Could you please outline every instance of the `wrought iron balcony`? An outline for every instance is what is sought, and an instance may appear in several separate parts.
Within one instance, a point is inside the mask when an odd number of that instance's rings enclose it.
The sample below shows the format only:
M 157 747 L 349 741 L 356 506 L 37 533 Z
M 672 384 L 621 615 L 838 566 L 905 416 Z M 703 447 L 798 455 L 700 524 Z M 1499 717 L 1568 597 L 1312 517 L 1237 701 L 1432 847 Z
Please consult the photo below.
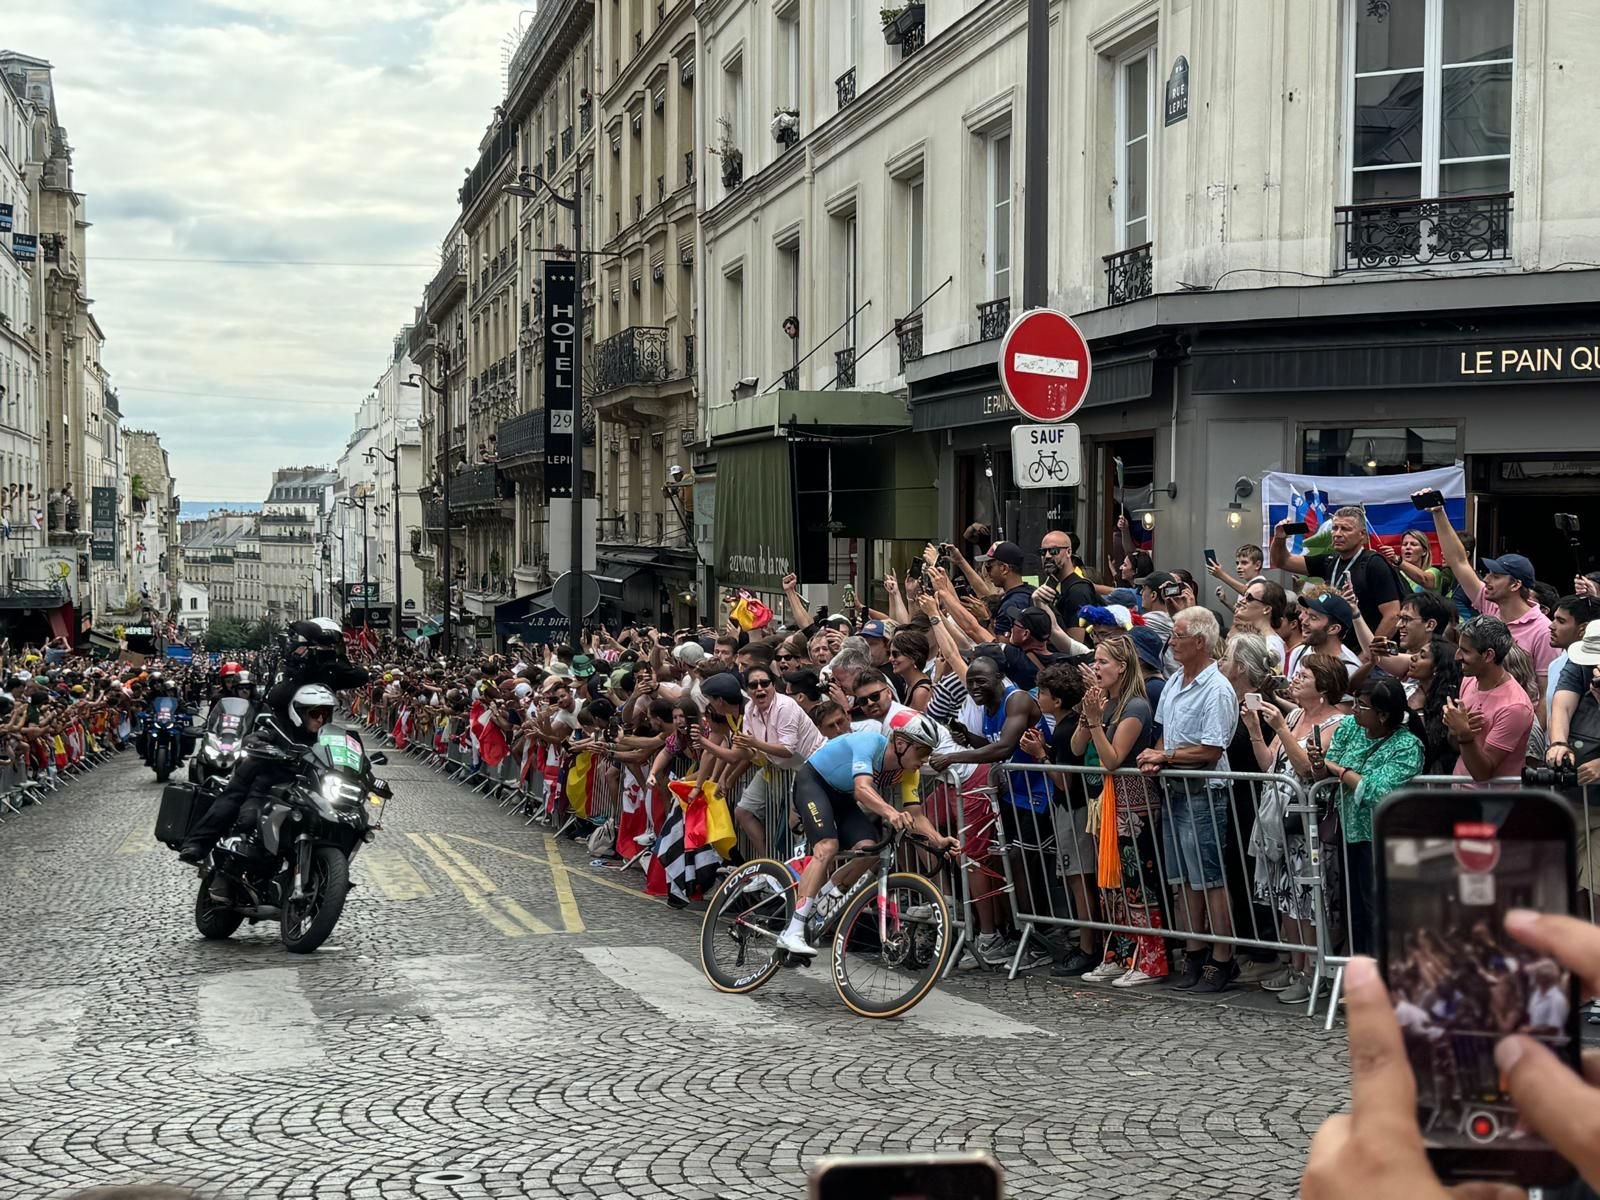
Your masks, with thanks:
M 847 347 L 835 352 L 836 372 L 835 389 L 854 388 L 856 380 L 856 351 L 854 347 Z
M 423 527 L 427 530 L 442 530 L 444 526 L 444 506 L 442 500 L 427 500 L 423 506 Z
M 981 303 L 976 306 L 979 320 L 979 341 L 996 340 L 1003 336 L 1010 324 L 1011 318 L 1011 301 L 1009 296 Z
M 655 177 L 657 204 L 660 204 L 665 198 L 666 193 L 665 184 L 665 178 L 662 174 Z
M 501 465 L 513 459 L 528 455 L 541 455 L 545 452 L 546 414 L 542 408 L 519 414 L 500 424 L 497 433 L 497 448 Z
M 835 83 L 838 109 L 842 110 L 856 99 L 856 70 L 854 65 L 836 79 Z
M 907 363 L 919 360 L 923 357 L 923 320 L 921 314 L 917 313 L 896 322 L 895 330 L 898 343 L 900 360 L 900 373 L 904 373 Z
M 551 178 L 555 175 L 557 164 L 557 159 L 556 144 L 552 142 L 546 152 L 545 159 L 546 177 Z
M 580 136 L 587 133 L 592 128 L 593 120 L 593 100 L 585 100 L 579 107 L 579 132 Z
M 497 467 L 493 465 L 470 466 L 450 479 L 450 506 L 452 510 L 495 505 L 511 496 L 513 488 L 509 481 L 503 479 Z
M 573 151 L 574 141 L 574 131 L 573 126 L 569 124 L 562 130 L 561 137 L 561 154 L 563 158 L 570 157 Z
M 465 271 L 461 249 L 458 245 L 448 255 L 433 279 L 428 285 L 426 293 L 426 305 L 431 310 L 452 286 L 465 286 Z
M 1337 268 L 1342 271 L 1388 269 L 1399 266 L 1509 261 L 1513 192 L 1450 198 L 1386 201 L 1336 207 L 1334 211 L 1340 257 Z
M 630 327 L 598 344 L 595 349 L 595 389 L 600 394 L 631 385 L 659 383 L 670 378 L 667 350 L 667 330 L 663 327 Z
M 780 390 L 789 391 L 799 390 L 799 370 L 798 365 L 784 370 L 781 374 Z
M 1150 296 L 1153 291 L 1153 270 L 1152 243 L 1147 243 L 1103 256 L 1107 285 L 1107 304 L 1112 307 Z
M 692 150 L 684 153 L 684 186 L 692 186 L 695 180 L 695 154 Z
M 926 37 L 926 29 L 925 22 L 919 21 L 907 28 L 900 43 L 902 60 L 911 56 L 925 45 Z
M 696 369 L 695 351 L 696 347 L 696 340 L 694 335 L 685 335 L 683 339 L 683 372 L 685 377 L 693 377 Z

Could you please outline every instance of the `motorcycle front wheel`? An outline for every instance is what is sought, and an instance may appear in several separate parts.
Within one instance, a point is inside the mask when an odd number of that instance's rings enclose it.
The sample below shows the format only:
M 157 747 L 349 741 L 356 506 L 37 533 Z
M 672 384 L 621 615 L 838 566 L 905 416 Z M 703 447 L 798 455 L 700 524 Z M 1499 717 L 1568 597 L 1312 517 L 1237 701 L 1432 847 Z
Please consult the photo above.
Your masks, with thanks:
M 331 934 L 341 914 L 348 890 L 348 859 L 335 846 L 318 846 L 312 857 L 309 876 L 305 882 L 307 895 L 305 900 L 283 904 L 280 930 L 283 943 L 291 953 L 311 953 L 321 946 Z
M 172 753 L 170 747 L 161 746 L 156 748 L 152 765 L 158 782 L 166 783 L 169 779 L 172 771 Z
M 206 874 L 201 880 L 195 904 L 194 918 L 196 927 L 203 937 L 209 940 L 221 940 L 230 937 L 244 920 L 243 916 L 226 905 L 220 904 L 211 898 L 210 893 L 214 871 Z

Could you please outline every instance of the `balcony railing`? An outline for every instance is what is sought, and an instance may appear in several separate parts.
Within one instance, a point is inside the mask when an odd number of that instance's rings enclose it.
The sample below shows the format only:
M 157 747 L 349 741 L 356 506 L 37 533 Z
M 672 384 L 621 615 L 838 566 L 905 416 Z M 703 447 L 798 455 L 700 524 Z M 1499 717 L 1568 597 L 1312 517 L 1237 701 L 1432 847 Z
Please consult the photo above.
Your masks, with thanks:
M 596 371 L 596 391 L 602 393 L 635 384 L 654 384 L 670 378 L 667 350 L 667 330 L 663 327 L 630 327 L 600 343 L 595 349 Z
M 856 99 L 856 71 L 854 65 L 836 79 L 835 83 L 838 109 L 842 110 Z
M 1400 266 L 1509 261 L 1513 192 L 1451 198 L 1388 201 L 1336 207 L 1334 211 L 1340 257 L 1337 268 L 1343 271 L 1388 269 Z
M 683 373 L 685 377 L 693 377 L 696 369 L 695 353 L 696 349 L 696 340 L 694 335 L 685 335 L 683 339 Z
M 574 141 L 574 131 L 573 126 L 569 124 L 562 130 L 561 137 L 561 154 L 563 158 L 570 157 L 573 151 Z
M 444 526 L 444 506 L 442 500 L 427 500 L 423 506 L 423 527 L 427 530 L 442 530 Z
M 465 273 L 461 250 L 458 245 L 451 252 L 427 288 L 426 301 L 430 309 L 450 286 L 464 281 Z
M 907 363 L 919 360 L 923 357 L 923 320 L 919 312 L 897 322 L 895 330 L 898 343 L 900 359 L 900 373 L 904 373 Z
M 854 347 L 847 347 L 835 352 L 836 372 L 835 389 L 854 388 L 856 380 L 856 351 Z
M 926 37 L 926 28 L 925 21 L 918 21 L 906 28 L 900 43 L 902 61 L 917 52 L 925 45 Z
M 1152 243 L 1147 243 L 1103 256 L 1107 286 L 1107 304 L 1113 307 L 1150 296 L 1153 291 L 1153 270 Z
M 555 175 L 557 163 L 557 155 L 556 146 L 553 141 L 547 149 L 545 157 L 546 179 L 551 178 Z
M 695 180 L 695 154 L 693 150 L 684 153 L 684 170 L 683 177 L 685 186 L 692 186 Z
M 479 465 L 470 467 L 452 477 L 450 483 L 450 506 L 452 510 L 496 504 L 509 497 L 512 491 L 509 481 L 504 481 L 498 468 L 492 465 Z
M 784 370 L 781 374 L 780 390 L 789 391 L 799 390 L 799 369 L 797 365 Z
M 497 448 L 501 464 L 524 455 L 542 455 L 545 449 L 546 415 L 543 408 L 522 413 L 500 424 L 497 433 Z
M 593 122 L 593 103 L 591 99 L 582 103 L 579 109 L 579 135 L 585 134 L 591 129 Z
M 995 340 L 1003 336 L 1011 322 L 1011 299 L 1006 297 L 981 303 L 976 306 L 979 320 L 979 341 Z

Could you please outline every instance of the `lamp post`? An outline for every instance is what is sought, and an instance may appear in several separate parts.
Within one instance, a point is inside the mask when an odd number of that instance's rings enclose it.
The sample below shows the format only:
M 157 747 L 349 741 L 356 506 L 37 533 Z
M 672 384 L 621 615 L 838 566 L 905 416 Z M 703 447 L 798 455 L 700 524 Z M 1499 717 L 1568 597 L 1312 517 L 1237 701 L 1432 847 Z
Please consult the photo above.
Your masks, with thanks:
M 577 644 L 577 632 L 583 617 L 584 533 L 583 418 L 584 402 L 582 278 L 580 270 L 573 316 L 573 409 L 571 478 L 570 565 L 568 575 L 567 611 L 573 644 Z M 585 254 L 583 237 L 581 169 L 574 171 L 574 193 L 571 197 L 560 194 L 548 181 L 524 168 L 519 173 L 517 182 L 501 188 L 504 194 L 526 199 L 536 198 L 537 192 L 532 184 L 536 183 L 546 191 L 554 203 L 572 213 L 575 261 L 581 262 Z
M 349 508 L 358 509 L 362 512 L 362 571 L 361 582 L 363 598 L 363 616 L 362 625 L 364 633 L 369 632 L 369 621 L 370 601 L 367 595 L 368 579 L 368 521 L 367 516 L 368 502 L 365 497 L 359 500 L 346 497 L 339 502 Z
M 397 638 L 402 637 L 402 580 L 400 514 L 399 447 L 397 438 L 392 454 L 377 447 L 370 449 L 365 456 L 370 463 L 376 456 L 380 456 L 390 463 L 393 471 L 392 482 L 392 513 L 394 524 L 394 555 L 395 593 L 393 634 Z
M 450 527 L 451 523 L 449 485 L 450 476 L 448 456 L 450 425 L 446 387 L 437 385 L 420 373 L 412 373 L 402 386 L 415 387 L 424 386 L 441 401 L 441 416 L 439 440 L 439 470 L 443 511 L 442 522 L 442 555 L 441 572 L 443 599 L 442 642 L 446 656 L 452 652 L 452 596 Z M 443 367 L 448 378 L 449 356 L 448 348 L 440 351 Z

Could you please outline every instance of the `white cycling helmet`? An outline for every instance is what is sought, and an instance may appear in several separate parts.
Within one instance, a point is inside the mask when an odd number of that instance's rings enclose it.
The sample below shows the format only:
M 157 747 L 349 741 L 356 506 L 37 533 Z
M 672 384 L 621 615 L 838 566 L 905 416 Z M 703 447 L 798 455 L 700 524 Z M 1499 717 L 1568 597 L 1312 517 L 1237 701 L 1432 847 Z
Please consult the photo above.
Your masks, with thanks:
M 320 684 L 311 684 L 300 687 L 294 694 L 289 705 L 289 715 L 292 722 L 297 728 L 304 728 L 306 715 L 318 709 L 327 709 L 330 720 L 336 707 L 336 699 L 332 691 Z
M 940 742 L 939 725 L 931 718 L 922 713 L 903 714 L 903 718 L 891 721 L 891 733 L 902 735 L 913 743 L 929 749 L 936 749 Z

